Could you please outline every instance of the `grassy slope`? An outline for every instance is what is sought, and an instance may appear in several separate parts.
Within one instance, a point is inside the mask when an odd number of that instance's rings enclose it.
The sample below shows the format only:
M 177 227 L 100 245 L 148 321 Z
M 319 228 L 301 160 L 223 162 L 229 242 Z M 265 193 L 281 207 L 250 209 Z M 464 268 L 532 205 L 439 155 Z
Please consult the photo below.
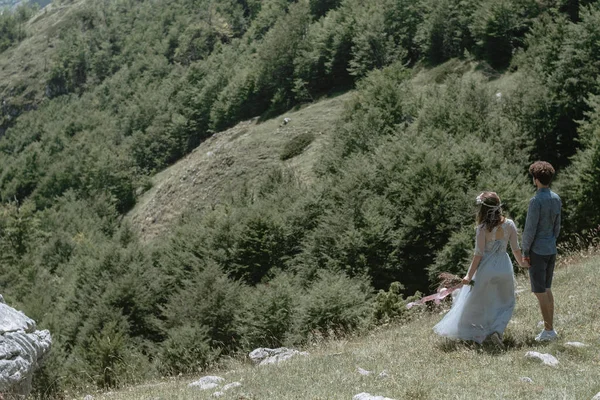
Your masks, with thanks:
M 78 9 L 84 0 L 79 0 L 67 5 L 61 6 L 50 5 L 37 13 L 27 24 L 26 29 L 28 37 L 15 46 L 5 51 L 0 58 L 0 98 L 5 100 L 10 104 L 25 108 L 34 107 L 45 98 L 45 85 L 52 59 L 55 53 L 58 36 L 61 27 L 68 20 L 67 16 Z
M 343 109 L 343 105 L 350 93 L 318 102 L 268 121 L 257 123 L 250 121 L 243 122 L 228 130 L 214 135 L 199 146 L 190 154 L 172 166 L 153 177 L 153 187 L 140 198 L 137 205 L 127 216 L 145 240 L 153 239 L 166 231 L 183 216 L 186 211 L 200 209 L 217 202 L 229 193 L 229 189 L 235 186 L 246 185 L 250 188 L 269 170 L 278 166 L 290 168 L 298 174 L 298 178 L 308 183 L 312 180 L 312 168 L 321 148 L 327 142 Z M 316 138 L 300 155 L 285 161 L 280 161 L 280 155 L 284 145 L 294 137 L 306 131 L 316 133 Z M 285 117 L 291 118 L 291 122 L 286 125 L 281 124 Z
M 561 339 L 552 343 L 539 344 L 532 340 L 538 330 L 536 326 L 540 317 L 535 299 L 527 289 L 518 295 L 516 310 L 505 334 L 506 352 L 501 352 L 487 345 L 482 347 L 451 344 L 434 335 L 431 329 L 440 318 L 441 312 L 425 312 L 407 324 L 386 326 L 364 336 L 337 341 L 318 343 L 306 349 L 312 354 L 308 359 L 299 358 L 279 366 L 254 367 L 243 361 L 230 361 L 221 370 L 209 371 L 199 376 L 155 383 L 101 395 L 94 398 L 107 400 L 170 399 L 178 400 L 209 399 L 215 390 L 200 391 L 186 387 L 188 383 L 204 375 L 216 374 L 225 378 L 227 382 L 241 381 L 243 386 L 226 392 L 225 399 L 349 399 L 361 392 L 401 399 L 590 399 L 600 391 L 600 257 L 596 254 L 574 260 L 561 259 L 563 266 L 556 272 L 554 290 L 556 301 L 557 328 Z M 554 354 L 561 362 L 556 369 L 523 357 L 528 350 Z M 589 345 L 583 349 L 569 348 L 564 345 L 567 341 L 580 341 Z M 374 376 L 362 376 L 357 371 L 357 366 L 375 372 Z M 519 288 L 526 289 L 527 281 L 523 275 L 518 277 Z M 384 380 L 375 377 L 385 369 L 390 377 Z M 532 383 L 520 381 L 522 377 L 532 378 Z

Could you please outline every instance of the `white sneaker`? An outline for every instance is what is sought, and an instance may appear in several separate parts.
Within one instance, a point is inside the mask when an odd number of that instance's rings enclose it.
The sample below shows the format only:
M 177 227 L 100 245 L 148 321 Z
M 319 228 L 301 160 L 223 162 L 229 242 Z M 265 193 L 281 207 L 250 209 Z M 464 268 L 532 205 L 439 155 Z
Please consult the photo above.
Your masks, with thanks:
M 557 332 L 554 330 L 543 330 L 541 333 L 536 336 L 535 340 L 539 342 L 544 341 L 551 341 L 557 339 Z

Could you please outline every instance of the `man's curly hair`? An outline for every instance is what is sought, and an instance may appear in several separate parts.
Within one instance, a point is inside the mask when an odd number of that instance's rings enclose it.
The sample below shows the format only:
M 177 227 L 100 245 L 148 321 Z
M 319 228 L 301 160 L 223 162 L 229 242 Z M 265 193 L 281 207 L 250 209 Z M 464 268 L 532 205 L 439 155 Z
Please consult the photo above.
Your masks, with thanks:
M 534 178 L 538 179 L 541 184 L 546 186 L 550 184 L 555 173 L 555 170 L 551 164 L 547 162 L 543 161 L 538 161 L 534 163 L 529 167 L 529 172 Z

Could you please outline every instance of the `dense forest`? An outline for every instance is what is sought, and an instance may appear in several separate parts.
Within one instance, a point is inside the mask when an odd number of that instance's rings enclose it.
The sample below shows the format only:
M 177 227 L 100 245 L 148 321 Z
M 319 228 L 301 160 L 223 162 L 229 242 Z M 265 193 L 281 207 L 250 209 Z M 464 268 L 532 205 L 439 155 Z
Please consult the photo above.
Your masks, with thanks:
M 44 11 L 28 5 L 0 16 L 0 59 L 19 50 L 32 35 L 32 24 L 43 24 L 55 9 L 69 9 L 51 41 L 53 55 L 42 71 L 24 71 L 44 77 L 43 99 L 15 112 L 10 95 L 4 98 L 0 118 L 0 289 L 6 300 L 52 332 L 54 345 L 51 356 L 36 378 L 37 394 L 55 398 L 72 388 L 117 386 L 158 376 L 199 371 L 222 357 L 262 346 L 304 343 L 315 335 L 340 335 L 404 316 L 404 296 L 431 290 L 440 271 L 459 273 L 466 270 L 473 245 L 474 198 L 482 189 L 498 191 L 509 215 L 522 227 L 532 189 L 526 167 L 538 158 L 552 162 L 559 172 L 554 186 L 564 201 L 563 243 L 585 245 L 600 225 L 600 3 L 580 0 L 97 0 L 56 0 Z M 352 95 L 315 168 L 317 179 L 309 184 L 296 180 L 283 161 L 256 187 L 244 187 L 213 207 L 199 208 L 160 240 L 145 244 L 124 217 L 151 184 L 150 177 L 176 162 L 213 134 L 250 118 L 268 119 L 296 106 L 351 90 Z M 310 142 L 307 136 L 292 143 L 291 158 Z

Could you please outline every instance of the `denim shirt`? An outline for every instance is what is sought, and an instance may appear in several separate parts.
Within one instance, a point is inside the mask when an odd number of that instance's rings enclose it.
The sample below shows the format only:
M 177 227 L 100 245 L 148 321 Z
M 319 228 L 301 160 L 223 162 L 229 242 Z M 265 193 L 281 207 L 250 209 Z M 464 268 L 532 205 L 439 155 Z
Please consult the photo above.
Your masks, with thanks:
M 548 188 L 540 188 L 535 195 L 530 201 L 522 238 L 523 256 L 529 256 L 531 252 L 541 255 L 549 255 L 556 254 L 556 240 L 560 233 L 561 221 L 561 200 L 559 196 Z

